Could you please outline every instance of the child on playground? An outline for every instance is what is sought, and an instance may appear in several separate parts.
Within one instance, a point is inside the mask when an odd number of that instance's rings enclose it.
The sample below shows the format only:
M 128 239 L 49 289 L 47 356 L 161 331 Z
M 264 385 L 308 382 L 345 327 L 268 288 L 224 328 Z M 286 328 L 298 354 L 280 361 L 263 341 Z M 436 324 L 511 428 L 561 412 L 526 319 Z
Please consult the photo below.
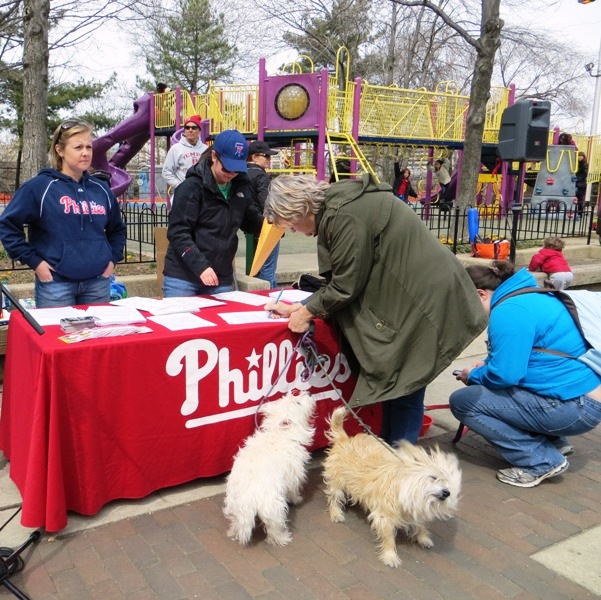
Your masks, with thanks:
M 409 202 L 409 197 L 417 197 L 417 193 L 413 189 L 410 179 L 411 173 L 409 169 L 407 168 L 401 170 L 400 165 L 395 162 L 394 164 L 395 180 L 393 186 L 393 192 L 398 198 L 407 203 Z
M 565 257 L 562 252 L 565 244 L 561 238 L 553 236 L 545 239 L 543 243 L 543 248 L 538 251 L 532 258 L 528 267 L 528 271 L 535 271 L 539 270 L 545 272 L 551 285 L 554 289 L 561 290 L 566 289 L 571 283 L 573 279 L 573 274 Z

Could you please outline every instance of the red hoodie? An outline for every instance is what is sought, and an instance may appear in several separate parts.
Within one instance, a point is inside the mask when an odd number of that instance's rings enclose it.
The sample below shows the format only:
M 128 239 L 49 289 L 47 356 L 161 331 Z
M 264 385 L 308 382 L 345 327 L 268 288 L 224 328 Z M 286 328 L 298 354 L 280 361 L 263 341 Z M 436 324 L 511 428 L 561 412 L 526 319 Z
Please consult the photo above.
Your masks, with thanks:
M 539 269 L 549 275 L 554 273 L 563 272 L 571 272 L 569 265 L 562 252 L 561 251 L 549 248 L 543 248 L 536 253 L 532 258 L 528 267 L 528 271 L 537 271 Z

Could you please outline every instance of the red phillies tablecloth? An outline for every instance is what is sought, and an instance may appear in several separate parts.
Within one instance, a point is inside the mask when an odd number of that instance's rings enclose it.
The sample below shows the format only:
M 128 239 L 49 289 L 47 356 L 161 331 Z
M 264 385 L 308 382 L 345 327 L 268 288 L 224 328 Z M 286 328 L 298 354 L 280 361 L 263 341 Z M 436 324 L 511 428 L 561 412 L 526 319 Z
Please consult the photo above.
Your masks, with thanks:
M 228 472 L 240 443 L 254 431 L 256 409 L 267 393 L 272 401 L 292 388 L 307 389 L 317 396 L 315 449 L 326 445 L 324 430 L 326 418 L 341 401 L 323 372 L 317 370 L 306 384 L 300 381 L 305 362 L 294 350 L 300 336 L 290 332 L 285 321 L 263 324 L 227 325 L 217 314 L 226 311 L 247 311 L 255 308 L 233 303 L 224 306 L 202 309 L 200 315 L 218 326 L 174 332 L 148 321 L 153 333 L 89 340 L 68 345 L 58 339 L 62 334 L 59 326 L 47 326 L 45 335 L 39 336 L 17 311 L 13 311 L 9 328 L 4 390 L 0 420 L 0 446 L 10 463 L 10 476 L 20 490 L 23 499 L 22 524 L 27 527 L 45 527 L 47 531 L 57 531 L 67 526 L 67 510 L 91 516 L 110 500 L 143 497 L 158 489 Z M 314 338 L 320 352 L 330 357 L 325 368 L 346 400 L 355 385 L 345 358 L 338 353 L 338 343 L 331 327 L 317 320 Z M 361 417 L 379 432 L 380 406 L 361 409 Z

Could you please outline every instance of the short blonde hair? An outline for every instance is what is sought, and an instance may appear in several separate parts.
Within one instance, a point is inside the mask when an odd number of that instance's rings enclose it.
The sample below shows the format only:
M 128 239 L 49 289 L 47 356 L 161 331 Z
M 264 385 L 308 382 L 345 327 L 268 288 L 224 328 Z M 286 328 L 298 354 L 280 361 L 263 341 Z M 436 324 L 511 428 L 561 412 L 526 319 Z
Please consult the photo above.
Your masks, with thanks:
M 93 127 L 85 121 L 78 119 L 70 119 L 64 121 L 58 126 L 54 132 L 49 152 L 49 158 L 51 166 L 56 170 L 61 171 L 63 162 L 62 158 L 58 153 L 57 146 L 64 150 L 67 141 L 74 135 L 84 132 L 86 132 L 92 135 Z
M 562 251 L 565 246 L 564 242 L 561 238 L 554 236 L 545 239 L 543 243 L 544 247 L 547 248 L 553 249 L 558 251 Z
M 324 201 L 329 184 L 324 181 L 320 181 L 311 175 L 281 175 L 271 181 L 268 195 L 265 202 L 264 215 L 268 222 L 283 228 L 305 219 L 311 214 L 317 214 Z

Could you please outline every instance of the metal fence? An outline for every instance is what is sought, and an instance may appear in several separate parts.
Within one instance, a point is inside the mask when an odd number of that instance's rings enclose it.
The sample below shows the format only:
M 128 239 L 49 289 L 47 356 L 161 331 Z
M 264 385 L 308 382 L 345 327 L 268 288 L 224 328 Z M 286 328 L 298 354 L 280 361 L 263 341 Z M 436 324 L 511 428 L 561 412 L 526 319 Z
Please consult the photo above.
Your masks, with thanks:
M 581 214 L 577 213 L 575 204 L 554 201 L 533 207 L 527 204 L 504 211 L 496 206 L 479 207 L 479 218 L 478 235 L 485 240 L 507 239 L 515 241 L 540 240 L 550 236 L 565 238 L 585 237 L 589 239 L 594 230 L 596 215 L 595 205 L 591 203 L 585 205 Z M 127 228 L 125 255 L 124 263 L 149 263 L 156 262 L 156 250 L 154 238 L 154 227 L 161 226 L 166 227 L 168 223 L 168 210 L 166 204 L 151 205 L 143 202 L 122 202 L 122 215 Z M 468 208 L 449 208 L 417 203 L 411 206 L 431 232 L 454 252 L 466 251 Z M 12 261 L 12 267 L 0 268 L 0 272 L 29 269 Z
M 168 223 L 168 212 L 167 205 L 163 203 L 152 205 L 142 202 L 123 202 L 122 207 L 122 216 L 127 228 L 126 245 L 124 253 L 126 263 L 141 262 L 156 262 L 156 250 L 154 238 L 154 227 L 166 227 Z
M 541 240 L 550 236 L 556 236 L 564 238 L 590 236 L 596 215 L 594 204 L 586 203 L 581 214 L 577 213 L 575 204 L 555 201 L 532 207 L 527 204 L 504 211 L 496 206 L 479 207 L 479 228 L 478 235 L 482 238 L 516 240 L 514 241 Z M 152 210 L 149 205 L 142 203 L 124 203 L 122 210 L 128 231 L 127 252 L 139 257 L 139 262 L 150 262 L 156 260 L 156 253 L 154 247 L 153 230 L 154 226 L 167 226 L 168 216 L 166 205 L 156 205 Z M 468 208 L 448 208 L 417 203 L 410 205 L 427 227 L 443 244 L 448 245 L 453 252 L 457 254 L 458 246 L 468 242 L 467 229 Z M 129 262 L 133 262 L 131 256 Z
M 497 206 L 482 206 L 477 208 L 479 214 L 478 225 L 478 234 L 480 238 L 493 240 L 507 239 L 515 242 L 541 240 L 550 236 L 557 236 L 563 238 L 589 238 L 594 229 L 596 217 L 595 204 L 587 203 L 579 215 L 574 203 L 551 201 L 532 207 L 528 204 L 504 210 Z M 457 207 L 449 208 L 417 204 L 413 205 L 413 209 L 432 232 L 456 254 L 458 247 L 469 242 L 467 223 L 469 207 L 462 209 Z

